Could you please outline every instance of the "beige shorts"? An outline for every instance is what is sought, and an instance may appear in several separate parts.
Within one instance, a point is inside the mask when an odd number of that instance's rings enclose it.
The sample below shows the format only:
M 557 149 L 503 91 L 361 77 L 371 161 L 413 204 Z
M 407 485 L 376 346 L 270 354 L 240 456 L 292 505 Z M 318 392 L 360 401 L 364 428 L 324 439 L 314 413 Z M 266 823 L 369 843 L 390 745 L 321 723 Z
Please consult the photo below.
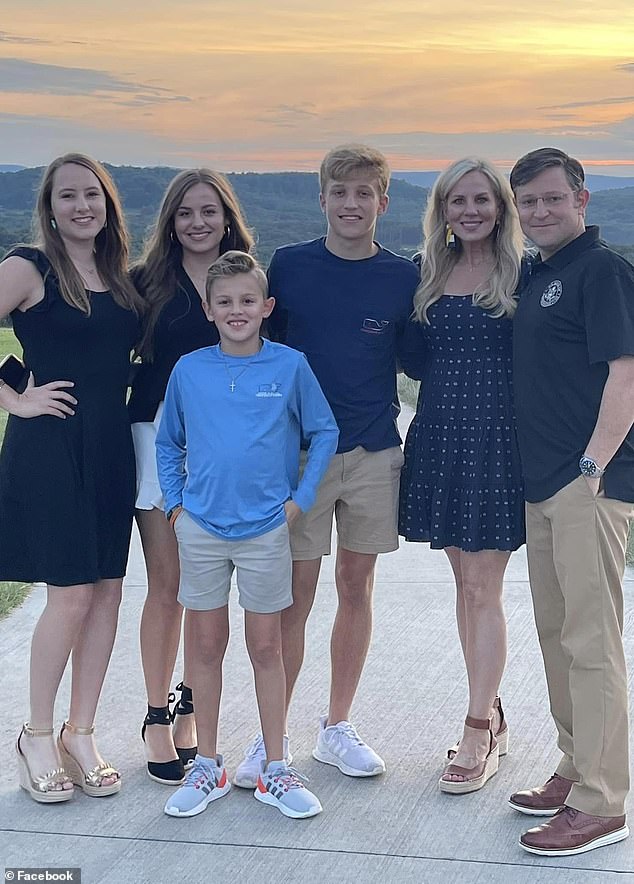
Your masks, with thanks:
M 174 527 L 178 543 L 180 567 L 180 580 L 178 600 L 187 610 L 206 611 L 223 607 L 228 603 L 232 573 L 236 570 L 240 606 L 255 613 L 275 613 L 292 605 L 291 573 L 292 569 L 288 527 L 286 523 L 258 537 L 234 541 L 219 538 L 202 529 L 184 509 L 177 518 Z
M 319 487 L 316 502 L 310 510 L 293 521 L 290 529 L 292 557 L 297 561 L 311 560 L 330 554 L 333 513 L 336 519 L 338 546 L 354 552 L 373 554 L 390 552 L 399 548 L 397 525 L 399 484 L 403 457 L 400 445 L 380 451 L 370 452 L 360 447 L 334 456 Z

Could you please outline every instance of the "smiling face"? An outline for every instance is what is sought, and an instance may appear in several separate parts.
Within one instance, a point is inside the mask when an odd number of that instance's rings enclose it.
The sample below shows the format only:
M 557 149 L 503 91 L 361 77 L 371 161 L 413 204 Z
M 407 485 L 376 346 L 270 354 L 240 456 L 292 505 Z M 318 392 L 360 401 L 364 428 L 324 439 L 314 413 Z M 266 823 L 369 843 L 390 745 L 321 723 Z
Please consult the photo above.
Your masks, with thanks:
M 515 193 L 519 216 L 523 232 L 539 249 L 542 258 L 546 260 L 585 231 L 585 210 L 589 197 L 588 191 L 584 189 L 577 191 L 573 190 L 564 169 L 560 166 L 552 166 L 541 172 L 526 184 L 517 187 Z
M 369 173 L 360 173 L 339 181 L 331 179 L 327 181 L 324 192 L 320 193 L 320 205 L 326 216 L 328 224 L 328 239 L 329 245 L 360 243 L 372 244 L 378 216 L 384 213 L 389 200 L 386 194 L 381 195 L 378 180 Z
M 451 226 L 457 238 L 466 243 L 476 243 L 484 240 L 492 235 L 500 213 L 500 208 L 489 178 L 480 170 L 474 170 L 464 174 L 449 192 L 444 203 L 444 214 L 446 222 Z
M 254 272 L 246 272 L 215 279 L 203 304 L 207 318 L 215 323 L 219 333 L 222 350 L 232 355 L 251 355 L 257 352 L 260 345 L 259 338 L 262 321 L 270 315 L 275 304 L 275 298 L 264 296 L 262 284 Z
M 54 221 L 59 236 L 67 243 L 92 241 L 104 227 L 107 218 L 106 199 L 102 186 L 95 174 L 87 167 L 74 163 L 64 163 L 54 172 L 51 190 L 51 217 Z
M 197 183 L 186 191 L 180 204 L 177 208 L 173 219 L 174 233 L 184 251 L 199 255 L 206 255 L 211 263 L 218 257 L 220 245 L 227 223 L 224 208 L 218 192 L 209 184 Z

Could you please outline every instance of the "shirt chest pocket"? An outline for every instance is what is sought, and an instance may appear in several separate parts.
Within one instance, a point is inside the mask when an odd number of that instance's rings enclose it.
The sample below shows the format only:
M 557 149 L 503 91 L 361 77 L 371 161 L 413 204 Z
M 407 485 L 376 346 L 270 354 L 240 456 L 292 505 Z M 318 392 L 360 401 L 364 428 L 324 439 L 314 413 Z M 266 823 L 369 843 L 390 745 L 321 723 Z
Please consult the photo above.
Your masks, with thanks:
M 358 338 L 362 346 L 375 351 L 385 351 L 392 347 L 393 343 L 393 339 L 394 323 L 389 319 L 369 317 L 364 317 L 358 330 Z

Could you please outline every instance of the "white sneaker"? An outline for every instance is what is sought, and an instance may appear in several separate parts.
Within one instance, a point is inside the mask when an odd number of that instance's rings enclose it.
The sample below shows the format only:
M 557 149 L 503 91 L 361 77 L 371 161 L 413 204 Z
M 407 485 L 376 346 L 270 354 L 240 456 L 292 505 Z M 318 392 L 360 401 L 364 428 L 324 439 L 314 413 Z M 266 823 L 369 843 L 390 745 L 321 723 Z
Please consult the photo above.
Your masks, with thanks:
M 248 789 L 255 789 L 261 769 L 266 760 L 266 751 L 262 735 L 258 734 L 249 745 L 246 749 L 244 758 L 238 766 L 233 781 L 237 787 Z M 292 756 L 289 749 L 289 741 L 288 736 L 284 735 L 283 739 L 284 761 L 288 767 L 292 761 Z
M 263 767 L 258 776 L 254 796 L 260 802 L 276 807 L 287 817 L 296 818 L 307 818 L 322 813 L 322 807 L 316 796 L 305 787 L 302 781 L 303 777 L 298 772 L 279 761 L 272 761 L 264 771 Z
M 334 725 L 326 726 L 327 717 L 323 715 L 320 719 L 320 727 L 317 744 L 312 754 L 316 760 L 338 767 L 341 772 L 349 776 L 358 777 L 368 777 L 377 775 L 385 772 L 385 763 L 372 748 L 362 741 L 353 725 L 347 721 L 341 721 Z

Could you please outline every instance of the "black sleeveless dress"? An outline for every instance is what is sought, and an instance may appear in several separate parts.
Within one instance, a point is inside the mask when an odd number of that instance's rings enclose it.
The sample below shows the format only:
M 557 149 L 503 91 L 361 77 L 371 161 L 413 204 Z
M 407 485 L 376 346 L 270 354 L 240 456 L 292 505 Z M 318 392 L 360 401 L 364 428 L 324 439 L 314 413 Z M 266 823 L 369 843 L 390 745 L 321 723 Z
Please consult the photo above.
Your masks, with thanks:
M 9 253 L 32 261 L 44 278 L 45 292 L 43 300 L 25 312 L 14 310 L 11 315 L 15 333 L 23 347 L 25 364 L 33 372 L 36 386 L 57 380 L 72 380 L 76 386 L 70 390 L 78 401 L 74 415 L 63 419 L 47 415 L 26 419 L 10 415 L 0 456 L 0 580 L 37 581 L 67 587 L 125 575 L 133 514 L 135 488 L 134 459 L 126 399 L 130 352 L 139 337 L 139 321 L 133 312 L 118 306 L 108 292 L 92 292 L 90 316 L 64 302 L 46 256 L 34 248 L 18 248 Z

